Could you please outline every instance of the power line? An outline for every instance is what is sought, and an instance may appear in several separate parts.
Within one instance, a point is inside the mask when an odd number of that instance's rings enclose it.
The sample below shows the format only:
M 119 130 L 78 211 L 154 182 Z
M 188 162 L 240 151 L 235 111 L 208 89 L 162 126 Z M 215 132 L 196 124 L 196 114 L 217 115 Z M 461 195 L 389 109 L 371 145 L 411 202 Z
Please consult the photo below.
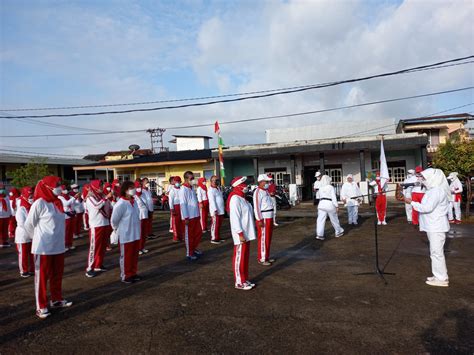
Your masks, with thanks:
M 10 152 L 19 153 L 33 154 L 37 156 L 48 156 L 67 157 L 83 157 L 83 155 L 77 155 L 61 154 L 45 153 L 29 152 L 25 151 L 21 151 L 5 149 L 0 148 L 0 151 Z
M 370 80 L 375 78 L 379 78 L 402 74 L 418 70 L 427 69 L 448 63 L 456 62 L 468 59 L 474 58 L 474 55 L 466 57 L 459 58 L 427 65 L 420 66 L 391 72 L 353 79 L 349 79 L 340 81 L 286 90 L 236 98 L 202 102 L 170 106 L 165 106 L 150 108 L 133 109 L 120 111 L 112 111 L 90 112 L 79 113 L 61 114 L 37 115 L 31 115 L 17 116 L 17 118 L 38 118 L 61 117 L 94 116 L 101 115 L 107 115 L 122 114 L 138 112 L 146 112 L 194 107 L 205 106 L 223 103 L 242 101 L 253 99 L 257 99 L 300 92 L 351 83 Z M 5 116 L 0 116 L 0 118 L 11 119 L 11 117 Z
M 232 124 L 255 121 L 281 118 L 294 117 L 329 112 L 353 108 L 400 101 L 438 95 L 463 91 L 473 89 L 474 87 L 466 87 L 457 89 L 449 90 L 398 98 L 382 100 L 371 102 L 326 109 L 287 114 L 282 115 L 258 117 L 254 118 L 244 119 L 229 121 L 224 121 L 220 122 L 220 125 Z M 44 135 L 26 135 L 4 136 L 0 136 L 0 138 L 25 138 L 48 137 L 71 136 L 103 135 L 110 134 L 125 134 L 139 132 L 145 132 L 148 130 L 143 129 L 139 130 L 127 130 L 90 133 L 68 133 Z M 214 123 L 207 123 L 205 124 L 171 127 L 163 128 L 167 130 L 172 130 L 207 127 L 210 126 L 214 126 Z

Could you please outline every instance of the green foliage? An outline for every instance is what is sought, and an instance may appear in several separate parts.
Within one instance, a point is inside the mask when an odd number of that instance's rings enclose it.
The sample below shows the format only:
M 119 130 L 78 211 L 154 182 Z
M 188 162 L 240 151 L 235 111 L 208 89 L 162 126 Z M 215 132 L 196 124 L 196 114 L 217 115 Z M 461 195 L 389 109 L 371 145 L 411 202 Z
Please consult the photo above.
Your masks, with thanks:
M 12 172 L 13 179 L 12 184 L 17 188 L 21 188 L 25 186 L 35 186 L 39 180 L 46 176 L 50 174 L 47 167 L 45 158 L 32 158 L 30 162 L 26 165 L 19 168 Z
M 466 178 L 473 175 L 474 167 L 474 141 L 464 140 L 459 138 L 455 138 L 447 141 L 446 143 L 439 146 L 437 151 L 434 156 L 433 162 L 435 167 L 444 171 L 446 175 L 455 171 L 459 173 L 460 178 Z

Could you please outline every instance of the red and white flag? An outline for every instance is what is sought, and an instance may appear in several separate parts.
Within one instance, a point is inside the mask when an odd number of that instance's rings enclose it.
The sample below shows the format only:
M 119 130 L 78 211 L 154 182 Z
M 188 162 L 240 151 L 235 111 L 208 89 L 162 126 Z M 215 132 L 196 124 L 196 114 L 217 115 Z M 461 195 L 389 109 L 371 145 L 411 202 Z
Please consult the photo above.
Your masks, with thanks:
M 388 168 L 384 149 L 383 138 L 381 139 L 380 156 L 380 183 L 382 187 L 382 189 L 389 180 L 390 180 Z

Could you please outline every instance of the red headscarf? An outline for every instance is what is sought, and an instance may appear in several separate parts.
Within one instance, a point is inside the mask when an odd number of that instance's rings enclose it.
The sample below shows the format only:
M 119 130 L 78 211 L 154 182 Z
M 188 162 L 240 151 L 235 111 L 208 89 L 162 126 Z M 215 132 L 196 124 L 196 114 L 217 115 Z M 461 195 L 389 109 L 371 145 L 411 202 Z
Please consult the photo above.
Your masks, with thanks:
M 139 188 L 141 189 L 142 187 L 141 182 L 138 180 L 137 179 L 134 183 L 135 187 L 137 190 L 136 189 L 136 194 L 137 196 L 141 196 L 142 194 L 142 190 L 138 191 L 138 187 Z
M 31 205 L 29 201 L 28 201 L 30 197 L 33 193 L 33 191 L 32 187 L 27 186 L 22 188 L 21 193 L 21 195 L 20 204 L 23 208 L 24 206 L 28 213 L 30 211 Z
M 12 193 L 12 195 L 10 196 L 13 201 L 17 198 L 21 197 L 20 196 L 20 193 L 18 189 L 14 188 L 12 188 L 11 190 L 10 188 L 9 194 Z
M 8 209 L 7 204 L 5 198 L 6 195 L 4 194 L 0 194 L 0 202 L 2 205 L 2 210 L 5 211 Z M 2 184 L 0 184 L 0 189 L 4 189 L 4 185 Z
M 89 185 L 89 195 L 92 195 L 95 199 L 100 200 L 104 199 L 105 197 L 103 191 L 100 187 L 102 183 L 102 181 L 97 179 L 98 180 L 92 180 Z M 109 218 L 110 216 L 111 210 L 110 205 L 107 201 L 105 204 L 99 211 L 104 217 Z
M 198 179 L 198 186 L 200 187 L 205 191 L 207 191 L 207 187 L 205 183 L 206 181 L 207 180 L 203 177 L 202 177 Z
M 66 202 L 67 201 L 72 197 L 67 193 L 62 192 L 61 195 L 61 196 L 65 198 Z M 67 190 L 67 189 L 66 185 L 61 185 L 61 189 L 64 191 Z
M 85 184 L 83 187 L 82 192 L 82 197 L 84 201 L 87 197 L 90 187 L 90 185 L 89 184 Z
M 243 190 L 247 185 L 245 184 L 245 180 L 238 185 L 237 186 L 233 186 L 234 184 L 243 178 L 242 176 L 237 176 L 239 177 L 235 177 L 231 182 L 231 185 L 233 188 L 227 199 L 226 204 L 226 210 L 229 214 L 230 212 L 230 204 L 231 198 L 235 195 L 239 196 L 245 199 L 245 194 Z
M 120 196 L 120 184 L 118 179 L 114 179 L 112 183 L 112 191 L 114 192 L 115 196 Z M 116 186 L 116 184 L 119 184 L 119 186 Z
M 49 203 L 53 203 L 59 212 L 64 213 L 62 202 L 58 198 L 53 192 L 52 190 L 60 183 L 61 179 L 55 176 L 46 176 L 41 180 L 37 183 L 34 193 L 34 199 L 35 201 L 41 198 Z

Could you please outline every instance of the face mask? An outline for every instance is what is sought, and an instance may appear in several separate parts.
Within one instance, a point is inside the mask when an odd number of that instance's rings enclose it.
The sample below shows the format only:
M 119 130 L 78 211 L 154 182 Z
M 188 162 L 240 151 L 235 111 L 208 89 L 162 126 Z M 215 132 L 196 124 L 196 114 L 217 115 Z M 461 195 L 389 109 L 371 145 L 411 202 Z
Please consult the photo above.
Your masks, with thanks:
M 264 186 L 264 189 L 268 189 L 269 188 L 269 184 L 267 182 Z
M 107 191 L 111 191 L 111 188 L 109 187 L 106 188 Z
M 63 194 L 67 194 L 68 192 L 68 190 L 63 190 L 62 192 Z
M 0 190 L 0 194 L 4 194 L 3 195 L 5 194 L 5 190 L 1 189 Z
M 121 185 L 118 183 L 114 185 L 117 187 L 119 187 Z
M 140 188 L 136 188 L 136 192 L 140 192 L 143 190 Z
M 194 180 L 190 180 L 190 184 L 193 185 L 197 184 L 195 183 L 197 182 L 193 179 Z
M 31 205 L 34 201 L 34 199 L 33 198 L 29 198 L 28 201 Z
M 53 188 L 52 191 L 55 196 L 60 196 L 62 192 L 62 189 L 59 187 L 55 187 L 57 188 Z
M 73 189 L 74 190 L 72 191 L 76 193 L 80 191 L 77 189 Z
M 136 189 L 129 189 L 127 193 L 131 196 L 135 196 L 136 194 Z
M 249 189 L 250 188 L 246 187 L 241 190 L 245 193 L 248 193 Z
M 181 184 L 179 183 L 175 183 L 175 185 L 173 185 L 177 188 L 180 188 Z
M 13 196 L 13 193 L 11 192 L 10 191 L 9 196 Z
M 146 183 L 145 186 L 146 187 L 148 188 L 150 185 L 149 183 Z

